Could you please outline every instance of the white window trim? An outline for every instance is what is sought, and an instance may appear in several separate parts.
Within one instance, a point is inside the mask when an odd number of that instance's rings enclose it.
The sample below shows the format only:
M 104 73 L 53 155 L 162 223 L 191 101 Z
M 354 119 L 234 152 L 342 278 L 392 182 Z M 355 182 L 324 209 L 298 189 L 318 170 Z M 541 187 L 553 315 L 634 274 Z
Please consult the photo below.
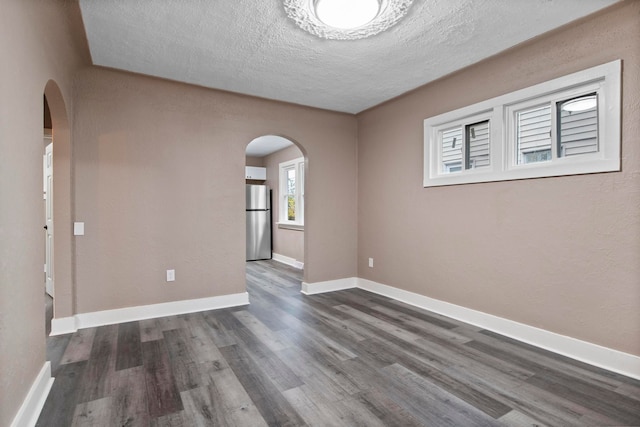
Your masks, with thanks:
M 621 113 L 621 61 L 617 60 L 542 83 L 436 116 L 424 120 L 424 187 L 545 177 L 616 171 L 620 171 Z M 598 134 L 599 152 L 577 156 L 557 158 L 554 153 L 552 161 L 523 164 L 515 164 L 515 143 L 513 119 L 515 112 L 530 105 L 553 99 L 564 98 L 589 91 L 598 93 Z M 453 173 L 441 173 L 439 164 L 440 152 L 438 133 L 442 130 L 463 123 L 473 123 L 477 118 L 490 119 L 490 166 L 465 170 Z
M 289 161 L 283 162 L 279 164 L 279 196 L 278 194 L 279 221 L 277 222 L 278 228 L 298 230 L 303 230 L 304 224 L 304 196 L 305 164 L 304 157 L 300 157 Z M 294 167 L 296 171 L 296 217 L 300 219 L 294 221 L 287 220 L 287 202 L 286 171 Z
M 296 224 L 289 222 L 285 223 L 279 222 L 277 222 L 278 228 L 281 229 L 285 229 L 299 231 L 304 231 L 304 225 L 300 224 Z

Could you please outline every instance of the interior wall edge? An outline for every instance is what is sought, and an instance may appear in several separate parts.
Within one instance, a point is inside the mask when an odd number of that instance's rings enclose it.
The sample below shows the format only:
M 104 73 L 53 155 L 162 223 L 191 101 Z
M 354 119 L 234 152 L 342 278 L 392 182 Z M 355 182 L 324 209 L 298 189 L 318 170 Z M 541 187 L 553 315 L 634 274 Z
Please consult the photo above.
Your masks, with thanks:
M 71 121 L 73 109 L 73 75 L 82 62 L 73 42 L 72 30 L 66 25 L 69 11 L 67 1 L 41 2 L 9 0 L 2 2 L 0 17 L 0 51 L 12 58 L 0 70 L 0 113 L 2 124 L 0 128 L 0 193 L 4 199 L 0 211 L 0 256 L 2 263 L 0 270 L 0 340 L 2 344 L 0 355 L 0 387 L 3 391 L 0 401 L 0 425 L 9 426 L 16 420 L 22 425 L 29 425 L 22 405 L 35 399 L 32 390 L 43 390 L 40 385 L 34 389 L 31 381 L 42 378 L 41 370 L 46 360 L 43 265 L 44 261 L 42 171 L 43 148 L 43 93 L 51 80 L 57 83 Z M 54 139 L 59 138 L 60 124 L 56 119 L 52 97 L 46 95 L 52 115 Z M 61 236 L 65 229 L 62 225 L 56 231 Z M 47 383 L 43 380 L 35 384 Z

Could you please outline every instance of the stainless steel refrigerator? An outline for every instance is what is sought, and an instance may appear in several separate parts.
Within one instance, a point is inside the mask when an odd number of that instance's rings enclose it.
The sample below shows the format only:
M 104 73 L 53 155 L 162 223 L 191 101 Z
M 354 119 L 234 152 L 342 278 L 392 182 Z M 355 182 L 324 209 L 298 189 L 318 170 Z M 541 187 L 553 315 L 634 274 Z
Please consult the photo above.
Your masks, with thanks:
M 255 260 L 272 259 L 271 231 L 271 209 L 270 192 L 269 187 L 262 185 L 246 185 L 246 261 Z

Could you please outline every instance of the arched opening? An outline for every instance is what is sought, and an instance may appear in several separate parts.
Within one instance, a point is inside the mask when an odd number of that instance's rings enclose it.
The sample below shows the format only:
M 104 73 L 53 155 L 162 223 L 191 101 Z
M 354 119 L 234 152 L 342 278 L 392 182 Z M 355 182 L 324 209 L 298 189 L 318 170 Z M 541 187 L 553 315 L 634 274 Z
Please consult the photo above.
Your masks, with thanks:
M 53 80 L 49 80 L 44 88 L 43 105 L 43 139 L 45 143 L 43 150 L 43 191 L 46 187 L 47 150 L 45 146 L 49 146 L 52 175 L 49 185 L 49 191 L 51 212 L 47 213 L 45 208 L 44 220 L 47 226 L 46 233 L 51 235 L 45 238 L 45 252 L 50 252 L 45 257 L 45 266 L 49 255 L 50 268 L 49 273 L 45 272 L 45 286 L 49 285 L 53 297 L 50 311 L 47 315 L 52 316 L 51 325 L 51 334 L 62 333 L 56 325 L 56 319 L 73 316 L 74 310 L 73 304 L 72 241 L 71 225 L 72 221 L 71 160 L 71 147 L 69 121 L 65 103 L 61 92 L 58 86 Z M 47 250 L 47 241 L 52 244 Z M 52 282 L 47 285 L 47 278 Z
M 263 135 L 252 140 L 247 146 L 246 150 L 247 232 L 246 236 L 247 252 L 247 262 L 270 259 L 277 263 L 273 266 L 285 265 L 302 278 L 306 259 L 305 207 L 305 187 L 308 180 L 308 160 L 302 147 L 290 138 L 277 135 Z M 268 212 L 259 211 L 265 206 L 259 204 L 260 197 L 269 197 Z

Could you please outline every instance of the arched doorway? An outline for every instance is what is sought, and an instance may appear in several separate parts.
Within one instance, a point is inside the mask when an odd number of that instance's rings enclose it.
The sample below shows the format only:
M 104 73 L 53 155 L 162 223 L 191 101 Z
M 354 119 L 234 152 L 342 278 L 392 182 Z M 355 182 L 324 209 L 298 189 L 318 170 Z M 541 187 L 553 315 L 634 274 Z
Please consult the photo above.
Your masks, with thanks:
M 57 84 L 53 80 L 49 80 L 44 88 L 43 105 L 43 127 L 45 135 L 49 134 L 52 150 L 51 155 L 53 175 L 51 190 L 53 194 L 51 215 L 53 228 L 52 245 L 51 270 L 53 294 L 51 330 L 51 334 L 64 333 L 56 323 L 56 319 L 73 316 L 74 312 L 74 299 L 72 257 L 73 246 L 71 229 L 72 223 L 72 208 L 71 151 L 70 128 L 66 106 L 61 92 Z M 44 219 L 46 224 L 46 214 Z
M 307 172 L 307 158 L 301 146 L 291 139 L 276 135 L 263 135 L 250 141 L 246 149 L 246 164 L 247 168 L 246 181 L 247 185 L 267 186 L 271 191 L 271 218 L 270 222 L 272 251 L 270 258 L 298 269 L 304 269 L 306 255 L 305 246 L 304 193 L 305 183 L 308 179 Z M 248 259 L 252 238 L 251 231 L 248 227 L 247 231 Z

